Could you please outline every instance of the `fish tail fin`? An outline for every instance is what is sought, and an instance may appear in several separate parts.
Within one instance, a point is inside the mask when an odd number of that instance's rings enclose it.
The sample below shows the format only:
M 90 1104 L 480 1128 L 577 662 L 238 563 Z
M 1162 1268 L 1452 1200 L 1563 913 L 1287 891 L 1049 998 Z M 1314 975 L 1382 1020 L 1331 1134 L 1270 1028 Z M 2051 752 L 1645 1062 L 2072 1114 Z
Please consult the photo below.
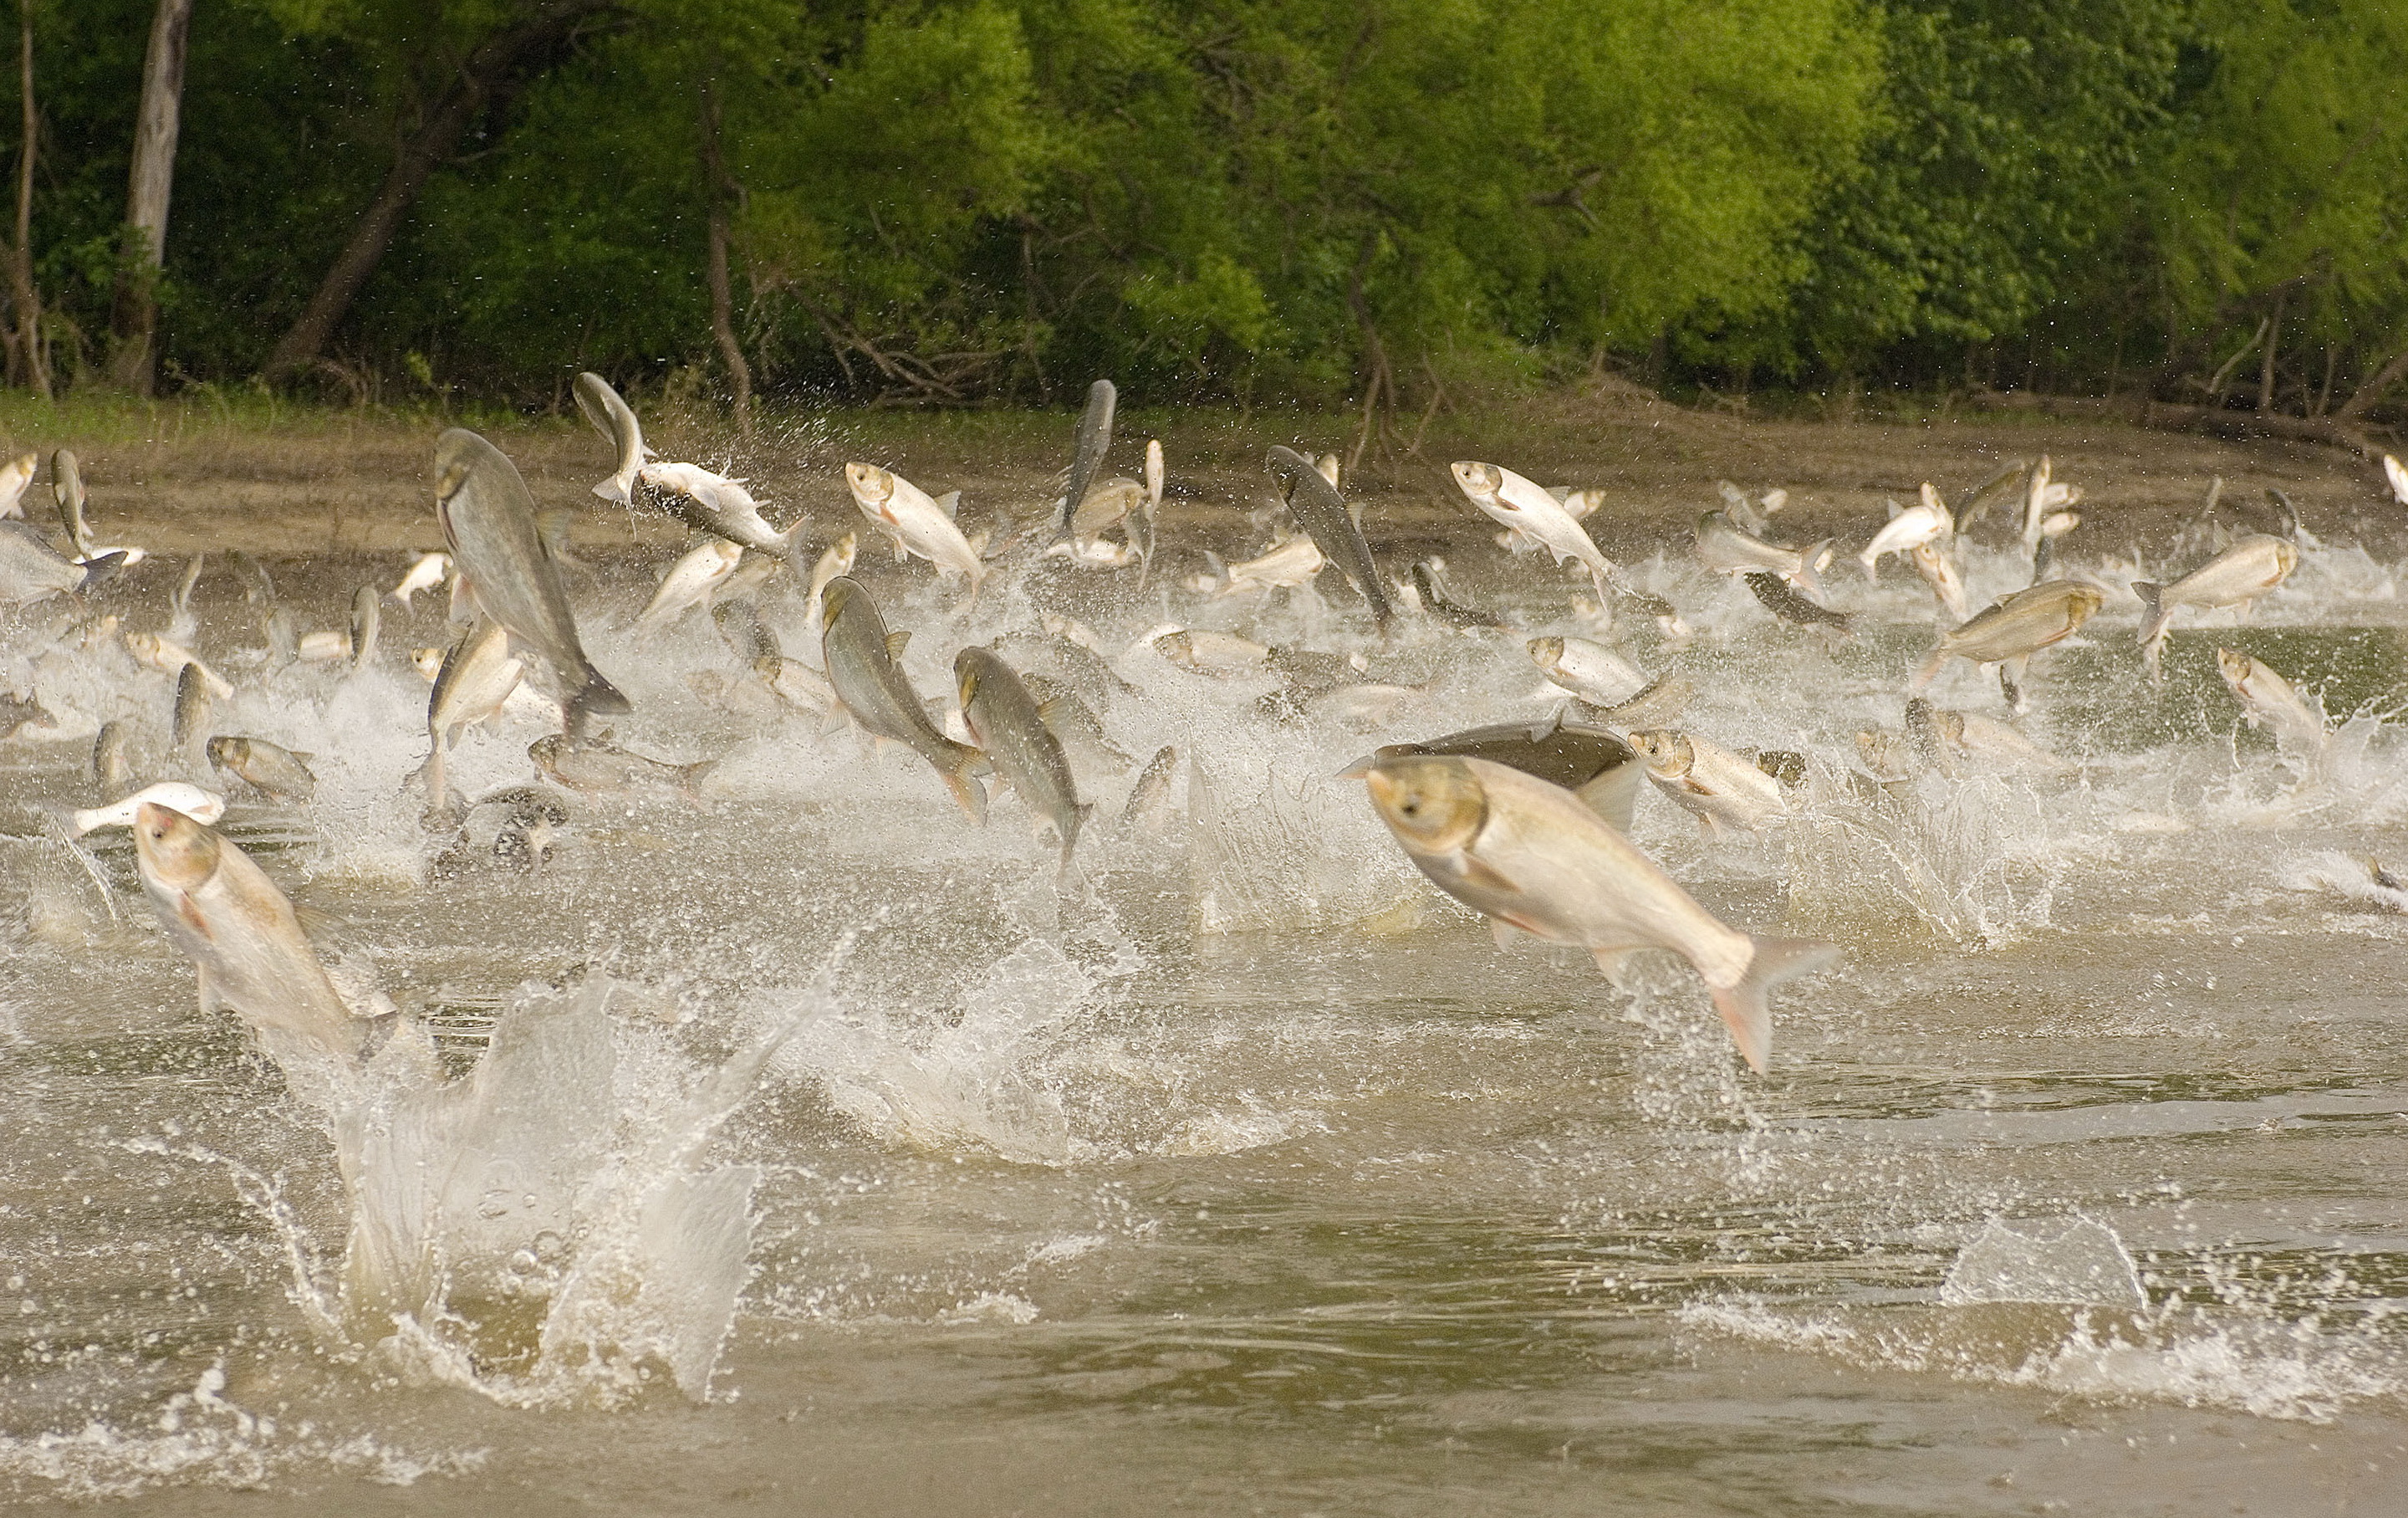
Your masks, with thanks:
M 1230 592 L 1231 577 L 1224 559 L 1209 549 L 1204 551 L 1210 572 L 1218 583 L 1214 595 L 1225 595 Z
M 809 524 L 809 518 L 798 520 L 784 532 L 776 535 L 781 553 L 807 582 L 814 565 L 805 557 L 804 532 Z
M 581 732 L 584 722 L 591 716 L 623 715 L 633 711 L 629 700 L 598 672 L 588 667 L 586 682 L 566 704 L 565 712 L 568 730 L 573 733 Z
M 1949 655 L 1944 638 L 1926 658 L 1914 672 L 1910 684 L 1910 690 L 1918 693 L 1928 687 L 1944 667 Z
M 1796 583 L 1799 590 L 1818 602 L 1825 600 L 1825 590 L 1820 571 L 1820 561 L 1828 555 L 1836 540 L 1828 538 L 1811 545 L 1800 553 Z
M 1771 1032 L 1769 995 L 1773 986 L 1828 964 L 1841 953 L 1839 946 L 1815 941 L 1770 938 L 1751 938 L 1753 952 L 1742 978 L 1731 988 L 1710 988 L 1713 1002 L 1751 1068 L 1760 1075 L 1767 1069 Z
M 592 488 L 592 494 L 605 500 L 624 506 L 632 505 L 630 481 L 615 475 L 596 483 Z
M 939 768 L 939 775 L 966 814 L 975 822 L 982 825 L 986 821 L 987 799 L 985 790 L 974 776 L 987 761 L 983 751 L 965 745 L 963 753 L 951 765 Z
M 2130 587 L 2143 602 L 2143 611 L 2137 641 L 2145 645 L 2155 644 L 2161 635 L 2170 614 L 2162 602 L 2163 586 L 2159 584 L 2143 581 L 2133 581 Z
M 698 796 L 701 784 L 724 762 L 725 756 L 722 755 L 681 767 L 679 773 L 681 788 L 690 796 Z
M 121 551 L 90 561 L 84 565 L 84 576 L 76 588 L 76 594 L 79 595 L 87 593 L 110 580 L 131 561 L 127 554 Z

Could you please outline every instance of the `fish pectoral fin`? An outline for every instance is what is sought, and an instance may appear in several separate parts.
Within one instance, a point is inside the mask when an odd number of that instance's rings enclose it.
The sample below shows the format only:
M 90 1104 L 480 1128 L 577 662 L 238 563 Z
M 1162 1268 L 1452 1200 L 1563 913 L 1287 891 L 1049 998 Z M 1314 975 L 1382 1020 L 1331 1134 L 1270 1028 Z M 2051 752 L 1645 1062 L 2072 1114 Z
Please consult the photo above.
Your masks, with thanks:
M 1525 930 L 1502 918 L 1490 918 L 1489 923 L 1493 943 L 1500 950 L 1512 947 L 1517 939 L 1525 935 Z
M 222 1005 L 210 973 L 206 966 L 198 967 L 197 979 L 197 1000 L 200 1012 L 206 1018 L 214 1014 Z
M 886 639 L 886 650 L 890 658 L 899 659 L 904 654 L 911 636 L 910 630 L 899 630 L 889 633 Z
M 1466 882 L 1489 889 L 1506 891 L 1519 890 L 1516 883 L 1491 866 L 1465 853 L 1459 857 L 1457 872 Z
M 1592 948 L 1592 957 L 1599 971 L 1618 989 L 1623 988 L 1625 969 L 1630 957 L 1641 950 L 1634 947 L 1600 947 Z

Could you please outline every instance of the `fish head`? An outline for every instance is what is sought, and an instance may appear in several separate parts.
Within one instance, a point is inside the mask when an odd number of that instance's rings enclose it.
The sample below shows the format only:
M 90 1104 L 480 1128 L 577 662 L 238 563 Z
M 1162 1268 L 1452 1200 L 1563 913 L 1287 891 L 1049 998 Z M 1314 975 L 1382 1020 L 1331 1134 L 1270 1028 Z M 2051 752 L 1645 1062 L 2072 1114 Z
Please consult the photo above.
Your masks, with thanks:
M 1195 669 L 1197 661 L 1191 635 L 1183 630 L 1174 630 L 1154 640 L 1154 647 L 1163 658 L 1175 664 L 1191 669 Z
M 1450 466 L 1452 475 L 1460 488 L 1473 499 L 1500 510 L 1512 510 L 1512 504 L 1499 500 L 1498 494 L 1504 484 L 1502 472 L 1497 466 L 1478 461 L 1456 461 Z
M 865 507 L 873 508 L 882 505 L 892 498 L 895 488 L 894 477 L 889 470 L 874 466 L 850 461 L 845 467 L 846 481 L 856 500 Z
M 237 767 L 248 759 L 249 740 L 238 737 L 220 735 L 209 738 L 205 745 L 205 754 L 209 763 L 215 768 L 222 770 Z
M 1525 646 L 1529 657 L 1540 669 L 1551 669 L 1561 664 L 1566 651 L 1566 640 L 1559 635 L 1529 639 Z
M 174 891 L 189 891 L 206 883 L 218 868 L 223 840 L 209 828 L 182 812 L 154 802 L 145 802 L 136 808 L 134 828 L 139 868 L 145 878 Z
M 2071 583 L 2065 596 L 2065 610 L 2068 620 L 2073 627 L 2078 627 L 2100 610 L 2103 603 L 2104 594 L 2099 586 L 2082 583 Z
M 2274 539 L 2272 552 L 2276 566 L 2276 579 L 2286 578 L 2296 569 L 2299 558 L 2299 551 L 2296 545 L 2286 540 Z
M 446 657 L 446 650 L 434 646 L 422 646 L 412 650 L 410 658 L 413 668 L 426 680 L 433 681 L 438 677 Z
M 731 572 L 744 554 L 743 545 L 723 539 L 714 539 L 707 545 L 717 563 L 718 573 Z
M 2061 537 L 2072 530 L 2080 525 L 2082 519 L 2079 513 L 2070 511 L 2058 511 L 2044 518 L 2041 525 L 2042 536 L 2052 539 Z
M 858 546 L 857 533 L 847 531 L 829 551 L 829 557 L 838 574 L 848 572 L 854 563 Z
M 2215 656 L 2219 672 L 2228 684 L 2237 690 L 2246 681 L 2255 661 L 2250 656 L 2229 648 L 2218 647 Z
M 1914 546 L 1910 551 L 1910 555 L 1920 571 L 1930 577 L 1936 577 L 1945 572 L 1946 560 L 1933 544 L 1927 542 Z
M 1686 775 L 1695 762 L 1694 745 L 1685 735 L 1671 730 L 1640 730 L 1627 734 L 1627 743 L 1640 753 L 1651 773 L 1667 777 Z
M 1886 730 L 1878 729 L 1864 729 L 1856 732 L 1855 741 L 1859 756 L 1868 770 L 1880 778 L 1891 778 L 1906 773 L 1906 767 L 1896 753 L 1897 737 Z
M 966 715 L 972 704 L 983 678 L 996 656 L 982 647 L 970 646 L 961 649 L 954 661 L 958 703 Z
M 568 746 L 566 733 L 553 733 L 538 740 L 528 747 L 529 759 L 548 774 L 556 773 L 561 758 Z
M 858 584 L 848 577 L 840 575 L 829 581 L 823 590 L 821 600 L 824 624 L 832 624 L 861 593 Z
M 1485 823 L 1488 808 L 1484 788 L 1469 766 L 1459 758 L 1435 755 L 1406 755 L 1378 759 L 1364 775 L 1372 803 L 1410 853 L 1431 855 L 1455 855 L 1471 846 Z

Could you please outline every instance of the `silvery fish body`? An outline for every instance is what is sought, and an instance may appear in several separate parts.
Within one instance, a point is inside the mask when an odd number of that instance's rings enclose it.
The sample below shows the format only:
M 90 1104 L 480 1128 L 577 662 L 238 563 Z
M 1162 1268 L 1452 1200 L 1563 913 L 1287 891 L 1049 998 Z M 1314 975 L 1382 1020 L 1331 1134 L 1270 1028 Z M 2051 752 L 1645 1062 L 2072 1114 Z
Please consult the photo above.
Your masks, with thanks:
M 1770 1045 L 1770 990 L 1782 980 L 1820 966 L 1837 954 L 1832 945 L 1754 938 L 1723 923 L 1570 791 L 1501 764 L 1469 757 L 1411 756 L 1381 760 L 1365 776 L 1373 804 L 1417 867 L 1440 888 L 1498 923 L 1500 942 L 1513 931 L 1587 949 L 1609 976 L 1638 948 L 1665 948 L 1681 955 L 1698 971 L 1742 1056 L 1758 1071 L 1764 1070 Z
M 2253 727 L 2265 724 L 2273 733 L 2280 752 L 2320 759 L 2329 745 L 2327 717 L 2284 677 L 2257 658 L 2228 647 L 2216 651 L 2219 672 Z
M 1617 831 L 1628 832 L 1645 770 L 1638 753 L 1621 738 L 1604 729 L 1569 723 L 1561 713 L 1544 722 L 1487 725 L 1425 741 L 1385 745 L 1340 773 L 1359 777 L 1383 761 L 1419 755 L 1475 758 L 1501 764 L 1570 791 Z
M 1088 490 L 1103 466 L 1111 446 L 1116 403 L 1116 388 L 1108 378 L 1093 382 L 1075 436 L 1074 454 L 1054 533 L 1055 541 L 1073 537 L 1074 513 L 1086 498 Z
M 236 774 L 261 793 L 277 802 L 308 802 L 314 793 L 316 778 L 296 754 L 265 740 L 240 736 L 217 736 L 208 740 L 206 752 L 212 766 Z
M 974 646 L 963 649 L 954 661 L 958 698 L 965 723 L 1002 780 L 1053 826 L 1060 842 L 1062 865 L 1068 867 L 1082 824 L 1092 809 L 1081 803 L 1064 745 L 1048 724 L 1039 702 L 1004 661 L 989 650 Z
M 592 487 L 594 495 L 624 506 L 632 502 L 632 487 L 646 460 L 653 456 L 653 452 L 644 444 L 638 421 L 619 393 L 600 375 L 588 371 L 579 373 L 572 388 L 579 410 L 614 450 L 615 472 Z
M 2131 586 L 2145 607 L 2139 632 L 2139 643 L 2153 646 L 2160 642 L 2173 612 L 2184 605 L 2210 609 L 2250 603 L 2279 586 L 2297 567 L 2300 552 L 2290 542 L 2266 534 L 2250 534 L 2239 539 L 2200 569 L 2168 585 L 2135 580 Z
M 27 604 L 55 596 L 79 593 L 107 576 L 98 566 L 85 566 L 57 552 L 39 533 L 19 523 L 0 523 L 0 605 Z M 117 564 L 105 560 L 112 571 Z
M 1894 508 L 1892 517 L 1857 556 L 1869 576 L 1876 572 L 1878 559 L 1885 554 L 1909 552 L 1915 547 L 1949 537 L 1954 531 L 1954 519 L 1933 487 L 1928 483 L 1921 487 L 1922 497 L 1917 505 L 1900 510 Z
M 973 605 L 987 571 L 954 521 L 923 490 L 898 474 L 875 466 L 849 462 L 844 468 L 847 483 L 857 507 L 869 521 L 892 540 L 898 558 L 912 553 L 930 561 L 941 571 L 960 574 L 967 579 Z
M 827 617 L 823 641 L 824 669 L 844 712 L 867 733 L 905 745 L 933 766 L 966 813 L 975 820 L 984 820 L 986 797 L 975 777 L 991 767 L 980 749 L 953 741 L 937 730 L 896 659 L 908 634 L 890 635 L 866 590 L 849 576 L 831 580 L 823 595 Z
M 1528 655 L 1549 682 L 1577 697 L 1600 706 L 1612 706 L 1628 699 L 1650 684 L 1647 674 L 1610 647 L 1586 638 L 1552 636 L 1530 639 L 1526 646 Z
M 1369 549 L 1354 515 L 1342 497 L 1315 465 L 1296 451 L 1276 444 L 1269 451 L 1269 467 L 1289 487 L 1288 509 L 1329 562 L 1334 563 L 1365 599 L 1381 631 L 1385 634 L 1394 614 Z
M 124 795 L 101 807 L 79 810 L 70 815 L 74 832 L 79 836 L 98 829 L 113 827 L 131 827 L 142 805 L 153 804 L 178 811 L 204 824 L 213 824 L 224 815 L 225 803 L 220 795 L 185 782 L 159 782 Z
M 783 535 L 769 528 L 741 479 L 734 479 L 688 462 L 644 464 L 637 477 L 664 495 L 669 510 L 696 529 L 773 556 L 790 558 L 805 523 L 799 521 Z
M 1206 582 L 1206 586 L 1215 598 L 1248 591 L 1265 591 L 1279 587 L 1296 587 L 1311 583 L 1328 561 L 1319 545 L 1308 535 L 1298 534 L 1255 558 L 1224 566 L 1217 580 Z
M 1738 575 L 1753 571 L 1773 573 L 1816 600 L 1824 593 L 1819 572 L 1831 542 L 1827 539 L 1800 550 L 1781 547 L 1742 529 L 1724 510 L 1701 513 L 1697 526 L 1697 557 L 1706 567 L 1718 572 Z
M 1598 549 L 1583 527 L 1560 501 L 1538 485 L 1510 470 L 1479 461 L 1458 461 L 1450 466 L 1454 480 L 1471 502 L 1498 524 L 1533 539 L 1554 556 L 1556 563 L 1579 562 L 1587 570 L 1600 597 L 1606 594 L 1615 568 Z
M 582 648 L 555 562 L 538 531 L 534 503 L 514 464 L 490 442 L 470 430 L 452 427 L 437 438 L 437 513 L 466 596 L 518 643 L 545 661 L 563 692 L 566 714 L 572 731 L 590 715 L 618 715 L 632 710 L 631 703 L 595 669 Z
M 185 813 L 146 802 L 135 816 L 137 865 L 144 890 L 170 937 L 195 964 L 203 1007 L 227 1006 L 265 1038 L 296 1038 L 308 1048 L 349 1064 L 360 1055 L 366 1024 L 345 1005 L 302 931 L 290 901 L 240 848 Z
M 712 537 L 680 558 L 664 576 L 650 600 L 636 620 L 638 629 L 655 631 L 669 625 L 692 608 L 705 600 L 734 573 L 744 551 L 740 544 Z
M 1698 818 L 1701 829 L 1713 835 L 1726 826 L 1757 832 L 1786 813 L 1786 802 L 1779 783 L 1753 760 L 1694 735 L 1658 728 L 1630 732 L 1629 743 L 1643 758 L 1649 778 L 1664 795 Z

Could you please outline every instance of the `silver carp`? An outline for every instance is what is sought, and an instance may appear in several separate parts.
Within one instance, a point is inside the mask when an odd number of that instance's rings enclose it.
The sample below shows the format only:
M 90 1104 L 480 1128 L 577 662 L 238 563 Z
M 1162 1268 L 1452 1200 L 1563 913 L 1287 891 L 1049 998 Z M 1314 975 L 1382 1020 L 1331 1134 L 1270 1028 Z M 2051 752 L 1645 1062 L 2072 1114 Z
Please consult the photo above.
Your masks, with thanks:
M 613 450 L 615 472 L 592 487 L 594 495 L 624 506 L 630 503 L 638 472 L 655 453 L 644 444 L 640 426 L 631 408 L 609 383 L 597 373 L 587 371 L 578 374 L 572 388 L 579 410 Z
M 595 669 L 581 645 L 557 568 L 538 529 L 534 502 L 514 463 L 474 431 L 454 427 L 438 437 L 436 455 L 437 513 L 466 595 L 494 622 L 549 666 L 563 693 L 568 730 L 580 731 L 590 716 L 627 714 L 632 703 Z
M 1116 388 L 1109 379 L 1099 379 L 1093 383 L 1076 431 L 1073 456 L 1052 542 L 1074 540 L 1073 518 L 1110 452 L 1116 404 Z
M 1068 867 L 1082 825 L 1094 808 L 1080 802 L 1072 772 L 1062 743 L 1049 724 L 1045 708 L 1007 664 L 990 650 L 973 645 L 958 652 L 954 663 L 959 705 L 969 732 L 989 758 L 999 778 L 1052 825 L 1060 843 L 1062 869 Z
M 1269 469 L 1288 485 L 1288 509 L 1328 560 L 1340 569 L 1368 603 L 1382 634 L 1387 633 L 1394 612 L 1367 542 L 1347 502 L 1312 462 L 1292 449 L 1275 444 L 1269 451 Z
M 1683 956 L 1698 971 L 1741 1054 L 1759 1074 L 1767 1067 L 1771 1034 L 1769 993 L 1778 983 L 1827 964 L 1839 951 L 1824 943 L 1757 938 L 1730 928 L 1705 911 L 1680 886 L 1572 793 L 1499 763 L 1467 757 L 1409 756 L 1379 761 L 1364 776 L 1373 805 L 1417 867 L 1439 887 L 1494 921 L 1501 943 L 1514 931 L 1588 950 L 1611 977 L 1633 950 L 1663 947 Z
M 928 762 L 972 820 L 984 821 L 987 795 L 975 777 L 992 769 L 988 757 L 976 747 L 953 741 L 936 728 L 896 660 L 908 640 L 908 632 L 889 634 L 868 593 L 853 578 L 839 575 L 824 590 L 823 667 L 843 712 L 873 737 L 901 743 Z

